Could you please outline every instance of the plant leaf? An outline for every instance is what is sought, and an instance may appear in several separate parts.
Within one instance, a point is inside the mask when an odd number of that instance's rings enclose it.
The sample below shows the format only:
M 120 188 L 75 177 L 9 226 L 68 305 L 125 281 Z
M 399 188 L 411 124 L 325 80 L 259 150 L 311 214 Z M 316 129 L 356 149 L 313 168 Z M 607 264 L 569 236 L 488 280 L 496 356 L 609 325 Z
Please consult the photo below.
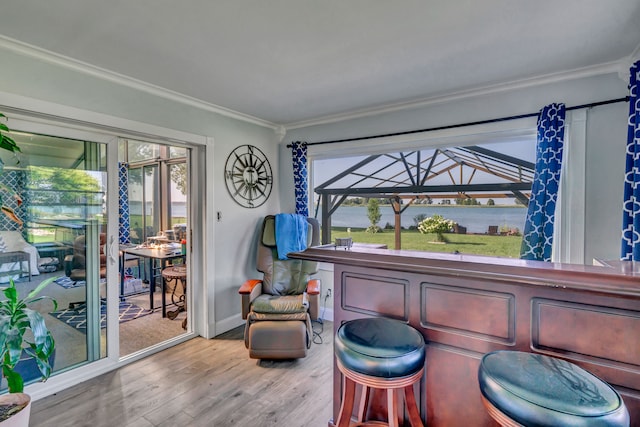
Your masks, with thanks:
M 43 281 L 33 290 L 27 295 L 27 299 L 29 303 L 33 302 L 32 298 L 39 294 L 42 290 L 55 280 L 55 276 L 50 278 Z
M 1 206 L 0 208 L 1 210 L 8 218 L 22 226 L 23 222 L 22 222 L 11 208 L 6 206 Z
M 48 296 L 39 296 L 41 297 L 34 298 L 29 300 L 28 303 L 30 304 L 38 301 L 45 300 L 49 300 L 51 301 L 53 305 L 53 310 L 51 311 L 56 311 L 58 307 L 57 301 L 53 298 Z
M 24 311 L 29 319 L 29 324 L 32 331 L 34 340 L 36 345 L 36 349 L 34 349 L 38 352 L 43 351 L 44 346 L 47 342 L 47 337 L 49 334 L 44 319 L 40 313 L 34 310 L 25 307 Z
M 24 383 L 21 375 L 13 370 L 13 369 L 5 365 L 3 365 L 2 371 L 4 376 L 7 380 L 8 388 L 10 393 L 20 393 L 24 391 Z
M 4 360 L 6 349 L 7 336 L 11 326 L 10 324 L 11 316 L 3 313 L 0 317 L 0 361 Z
M 5 346 L 7 351 L 5 354 L 5 358 L 3 361 L 4 365 L 9 367 L 13 369 L 20 359 L 22 352 L 22 344 L 23 340 L 24 330 L 18 327 L 13 327 L 9 329 Z
M 14 152 L 18 151 L 19 152 L 21 151 L 13 139 L 4 134 L 0 134 L 0 148 L 2 148 L 9 151 Z
M 11 280 L 10 286 L 3 289 L 4 294 L 7 299 L 7 303 L 8 303 L 11 311 L 13 311 L 17 303 L 17 291 L 12 281 Z

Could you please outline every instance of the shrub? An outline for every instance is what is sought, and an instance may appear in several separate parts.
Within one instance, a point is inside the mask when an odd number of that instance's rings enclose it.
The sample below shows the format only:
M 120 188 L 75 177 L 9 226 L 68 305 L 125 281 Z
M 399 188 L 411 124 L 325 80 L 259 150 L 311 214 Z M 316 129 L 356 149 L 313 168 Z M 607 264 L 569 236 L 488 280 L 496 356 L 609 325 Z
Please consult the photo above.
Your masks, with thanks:
M 435 214 L 431 217 L 428 217 L 422 220 L 418 225 L 418 230 L 423 234 L 430 234 L 435 233 L 438 241 L 444 242 L 445 240 L 443 233 L 451 231 L 456 223 L 454 221 L 446 219 L 440 215 Z
M 376 233 L 384 231 L 382 229 L 382 228 L 377 225 L 370 225 L 365 231 L 368 233 Z

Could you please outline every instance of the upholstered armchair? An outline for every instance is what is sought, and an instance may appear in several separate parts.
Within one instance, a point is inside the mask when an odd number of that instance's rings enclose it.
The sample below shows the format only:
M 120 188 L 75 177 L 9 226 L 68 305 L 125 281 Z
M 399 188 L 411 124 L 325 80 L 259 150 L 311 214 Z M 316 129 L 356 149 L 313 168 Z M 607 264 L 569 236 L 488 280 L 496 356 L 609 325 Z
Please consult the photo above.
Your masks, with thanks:
M 65 256 L 64 263 L 65 275 L 75 282 L 80 281 L 86 281 L 87 274 L 86 263 L 87 252 L 86 243 L 86 238 L 83 234 L 74 238 L 73 249 L 73 254 Z M 99 276 L 101 279 L 106 277 L 106 262 L 107 258 L 103 249 L 106 244 L 106 234 L 100 232 L 99 239 L 99 257 L 100 267 Z M 72 310 L 85 306 L 85 301 L 78 301 L 74 302 L 70 302 L 68 308 Z M 100 292 L 103 298 L 106 294 L 101 285 Z
M 73 244 L 73 254 L 65 256 L 64 263 L 65 273 L 71 280 L 75 281 L 86 280 L 86 243 L 84 234 L 76 237 Z M 102 248 L 106 245 L 106 234 L 100 232 L 99 241 L 100 248 L 99 252 L 100 264 L 100 277 L 102 278 L 106 277 L 106 257 Z
M 282 259 L 283 255 L 278 253 L 275 216 L 267 216 L 263 222 L 257 249 L 257 270 L 264 274 L 262 279 L 254 279 L 246 281 L 239 290 L 242 300 L 242 317 L 247 320 L 245 328 L 245 344 L 249 351 L 249 357 L 257 359 L 288 359 L 305 357 L 312 341 L 313 333 L 310 321 L 319 318 L 320 291 L 320 281 L 309 277 L 318 272 L 318 263 L 304 260 Z M 306 217 L 306 247 L 319 245 L 319 225 L 316 219 Z

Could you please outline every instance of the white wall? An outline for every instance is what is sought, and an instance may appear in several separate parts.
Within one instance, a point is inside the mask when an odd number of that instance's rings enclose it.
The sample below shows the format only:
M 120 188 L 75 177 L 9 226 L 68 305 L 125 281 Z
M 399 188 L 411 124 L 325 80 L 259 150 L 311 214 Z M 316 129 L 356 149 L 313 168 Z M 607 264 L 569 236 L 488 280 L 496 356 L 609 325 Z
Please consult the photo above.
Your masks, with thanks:
M 628 103 L 603 106 L 588 112 L 587 120 L 586 183 L 586 200 L 585 227 L 587 231 L 585 238 L 585 257 L 587 261 L 597 258 L 605 260 L 616 259 L 620 258 L 621 241 L 623 186 L 627 134 L 628 110 Z
M 281 161 L 283 166 L 283 178 L 280 186 L 283 196 L 283 209 L 292 209 L 293 202 L 284 197 L 287 192 L 292 191 L 293 177 L 290 165 L 285 175 L 284 168 L 291 163 L 290 154 L 284 145 L 297 140 L 311 142 L 350 138 L 451 125 L 538 112 L 544 106 L 553 102 L 563 102 L 569 107 L 628 96 L 628 81 L 624 81 L 615 73 L 605 75 L 548 83 L 539 86 L 519 88 L 400 111 L 395 111 L 333 123 L 303 127 L 289 131 L 280 146 Z M 583 215 L 585 219 L 585 262 L 590 262 L 595 257 L 607 259 L 619 259 L 624 160 L 628 103 L 619 103 L 593 108 L 587 112 L 586 157 L 587 161 L 585 186 L 586 212 L 572 212 L 572 215 Z
M 2 76 L 0 80 L 0 92 L 52 103 L 185 132 L 210 137 L 206 168 L 206 187 L 197 198 L 201 201 L 212 195 L 213 201 L 209 200 L 208 205 L 213 212 L 207 213 L 203 238 L 206 243 L 205 286 L 209 308 L 202 331 L 211 336 L 241 324 L 238 288 L 246 279 L 255 277 L 254 244 L 254 232 L 260 217 L 279 211 L 279 193 L 276 189 L 265 204 L 255 209 L 247 209 L 239 206 L 231 198 L 226 189 L 223 172 L 225 162 L 230 152 L 239 145 L 252 144 L 264 151 L 270 161 L 277 179 L 279 171 L 278 140 L 272 128 L 242 121 L 146 92 L 113 80 L 109 80 L 70 68 L 65 64 L 58 64 L 35 57 L 0 48 L 2 60 Z M 220 222 L 215 221 L 215 211 L 221 211 L 222 218 Z M 0 98 L 0 105 L 8 105 L 5 99 Z

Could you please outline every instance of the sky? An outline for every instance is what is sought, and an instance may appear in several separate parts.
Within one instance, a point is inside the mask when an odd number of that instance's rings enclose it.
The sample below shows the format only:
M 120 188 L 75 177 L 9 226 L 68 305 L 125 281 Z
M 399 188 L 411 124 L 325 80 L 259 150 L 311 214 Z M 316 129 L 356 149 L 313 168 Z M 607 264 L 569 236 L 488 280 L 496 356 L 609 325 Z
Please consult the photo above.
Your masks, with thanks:
M 314 160 L 311 168 L 313 186 L 320 185 L 365 158 L 367 156 L 357 156 L 353 157 L 343 157 L 330 159 Z M 521 140 L 517 141 L 483 144 L 479 146 L 533 163 L 535 163 L 535 140 Z M 451 171 L 451 175 L 447 172 L 429 180 L 430 185 L 443 185 L 452 183 L 452 179 L 457 182 L 469 183 L 506 182 L 505 180 L 483 172 L 479 171 L 471 175 L 472 168 L 465 168 L 462 177 L 460 177 L 459 167 Z M 387 158 L 377 160 L 357 171 L 363 174 L 368 175 L 392 161 Z M 406 175 L 403 164 L 399 163 L 379 173 L 386 178 L 398 174 Z M 360 179 L 356 176 L 349 178 L 344 178 L 330 187 L 334 188 L 342 188 Z M 496 199 L 496 204 L 514 204 L 514 199 Z M 422 156 L 422 160 L 429 157 L 434 149 L 424 149 Z M 358 185 L 364 187 L 375 186 L 373 182 L 364 181 Z M 482 203 L 486 203 L 486 199 L 478 198 Z M 415 160 L 415 157 L 408 160 Z

